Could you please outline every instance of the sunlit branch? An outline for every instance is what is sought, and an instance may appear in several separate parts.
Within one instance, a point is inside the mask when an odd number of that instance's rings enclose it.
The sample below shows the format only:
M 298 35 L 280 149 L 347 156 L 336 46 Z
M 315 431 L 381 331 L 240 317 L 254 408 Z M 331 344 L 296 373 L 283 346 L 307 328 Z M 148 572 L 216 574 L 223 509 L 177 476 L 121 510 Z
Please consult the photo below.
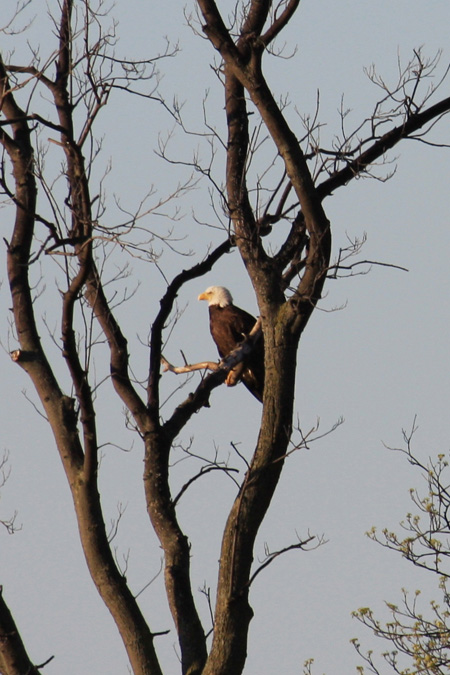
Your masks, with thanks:
M 164 356 L 161 356 L 161 363 L 163 367 L 163 372 L 171 372 L 177 374 L 182 374 L 199 370 L 207 370 L 216 371 L 220 368 L 220 364 L 216 362 L 208 361 L 201 362 L 194 364 L 187 364 L 183 366 L 174 366 L 165 359 Z

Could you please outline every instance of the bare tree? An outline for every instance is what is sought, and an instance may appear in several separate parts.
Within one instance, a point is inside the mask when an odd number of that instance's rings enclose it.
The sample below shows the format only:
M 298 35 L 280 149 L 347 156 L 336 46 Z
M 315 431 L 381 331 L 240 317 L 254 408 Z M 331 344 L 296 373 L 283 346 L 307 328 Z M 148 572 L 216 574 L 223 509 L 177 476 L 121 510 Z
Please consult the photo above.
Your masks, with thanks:
M 41 63 L 37 50 L 28 65 L 4 61 L 0 67 L 2 112 L 0 137 L 4 152 L 1 185 L 16 216 L 6 247 L 17 346 L 11 357 L 31 378 L 52 431 L 72 495 L 85 558 L 94 583 L 116 622 L 135 674 L 161 674 L 154 636 L 114 557 L 103 514 L 98 483 L 99 450 L 93 347 L 108 350 L 112 386 L 127 410 L 130 425 L 140 438 L 144 459 L 144 485 L 148 515 L 164 553 L 164 575 L 167 600 L 177 632 L 183 673 L 213 675 L 242 673 L 246 659 L 248 629 L 253 613 L 248 596 L 254 578 L 282 552 L 269 553 L 260 568 L 253 563 L 255 538 L 273 498 L 292 440 L 296 362 L 299 339 L 320 299 L 327 276 L 354 272 L 344 259 L 360 247 L 355 242 L 331 264 L 331 227 L 323 206 L 325 198 L 357 176 L 370 173 L 374 163 L 404 138 L 421 137 L 450 109 L 450 98 L 431 103 L 429 90 L 419 99 L 421 79 L 436 66 L 417 52 L 402 74 L 394 91 L 385 88 L 372 116 L 350 132 L 346 131 L 342 111 L 342 134 L 329 149 L 318 145 L 318 120 L 305 119 L 305 136 L 299 140 L 264 77 L 263 56 L 274 52 L 274 42 L 298 10 L 299 0 L 276 2 L 254 0 L 237 4 L 233 16 L 225 20 L 215 2 L 198 0 L 197 9 L 202 31 L 218 54 L 217 76 L 224 93 L 227 130 L 225 187 L 215 184 L 227 226 L 224 241 L 169 282 L 151 326 L 148 373 L 143 390 L 130 368 L 127 338 L 115 315 L 115 298 L 105 290 L 106 247 L 115 245 L 152 260 L 152 231 L 143 242 L 140 218 L 153 215 L 142 203 L 125 222 L 108 228 L 102 191 L 91 176 L 98 149 L 93 131 L 104 107 L 116 93 L 135 94 L 163 104 L 178 124 L 184 124 L 178 107 L 168 107 L 158 93 L 155 61 L 166 54 L 145 62 L 129 62 L 114 55 L 115 27 L 105 31 L 101 6 L 64 0 L 55 22 L 58 43 L 48 60 Z M 163 420 L 161 414 L 161 361 L 165 335 L 174 313 L 177 294 L 185 283 L 204 274 L 234 246 L 247 271 L 258 302 L 265 347 L 265 383 L 261 425 L 254 451 L 224 526 L 210 648 L 195 602 L 191 579 L 189 540 L 177 517 L 178 500 L 170 486 L 171 451 L 180 433 L 195 413 L 210 405 L 211 391 L 224 382 L 230 368 L 245 357 L 244 346 L 210 374 Z M 57 265 L 61 282 L 60 326 L 53 339 L 60 342 L 67 373 L 57 377 L 59 367 L 39 334 L 33 264 Z M 34 672 L 5 603 L 0 604 L 0 671 L 6 674 Z M 52 132 L 52 143 L 61 154 L 65 184 L 49 182 L 38 135 L 43 130 Z M 252 171 L 260 130 L 266 130 L 272 145 L 266 173 Z M 285 549 L 304 549 L 317 543 L 308 536 Z M 44 92 L 51 105 L 39 113 L 36 91 Z M 188 482 L 211 470 L 232 470 L 214 461 Z M 280 237 L 275 252 L 265 241 L 273 231 Z M 37 206 L 37 195 L 47 198 L 47 212 L 41 213 Z M 207 167 L 191 162 L 191 168 L 212 179 Z M 191 177 L 177 189 L 177 196 L 190 188 Z M 11 165 L 15 182 L 10 186 L 5 166 Z M 286 237 L 276 230 L 281 222 L 289 225 Z M 271 188 L 268 173 L 278 175 Z

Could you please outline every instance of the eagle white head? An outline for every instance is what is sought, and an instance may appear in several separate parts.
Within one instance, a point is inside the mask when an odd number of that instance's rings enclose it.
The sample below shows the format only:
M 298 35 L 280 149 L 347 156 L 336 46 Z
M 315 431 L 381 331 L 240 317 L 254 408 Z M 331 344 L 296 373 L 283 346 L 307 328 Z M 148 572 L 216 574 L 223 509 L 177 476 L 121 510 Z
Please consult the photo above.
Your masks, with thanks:
M 204 300 L 208 301 L 209 306 L 213 305 L 217 305 L 221 307 L 225 307 L 230 305 L 234 302 L 231 294 L 227 288 L 220 286 L 211 286 L 198 296 L 198 300 Z

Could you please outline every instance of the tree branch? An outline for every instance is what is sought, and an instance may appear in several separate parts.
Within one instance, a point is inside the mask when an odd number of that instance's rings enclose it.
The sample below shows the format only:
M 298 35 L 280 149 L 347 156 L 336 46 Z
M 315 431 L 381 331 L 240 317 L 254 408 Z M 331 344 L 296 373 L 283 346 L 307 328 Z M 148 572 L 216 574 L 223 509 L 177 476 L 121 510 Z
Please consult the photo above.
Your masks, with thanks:
M 6 675 L 13 673 L 25 673 L 28 675 L 39 675 L 38 667 L 32 663 L 27 653 L 18 629 L 11 613 L 3 597 L 3 587 L 0 586 L 0 671 Z M 44 665 L 54 658 L 50 657 Z
M 354 178 L 361 174 L 364 170 L 391 149 L 403 139 L 409 137 L 428 123 L 434 119 L 450 112 L 450 96 L 418 113 L 411 114 L 406 121 L 387 132 L 376 141 L 367 150 L 363 152 L 354 160 L 348 163 L 346 167 L 334 173 L 327 179 L 317 186 L 317 191 L 321 200 L 330 195 L 334 190 L 345 185 Z
M 174 366 L 167 361 L 162 355 L 161 358 L 161 363 L 163 367 L 163 372 L 172 372 L 176 374 L 183 374 L 199 370 L 206 370 L 217 371 L 221 365 L 217 362 L 207 361 L 201 362 L 194 364 L 187 364 L 183 366 Z
M 209 398 L 210 394 L 214 389 L 225 381 L 229 372 L 237 365 L 242 362 L 245 358 L 252 350 L 255 342 L 261 338 L 261 319 L 259 318 L 250 332 L 239 346 L 224 358 L 220 362 L 216 368 L 206 377 L 202 381 L 195 391 L 182 403 L 178 406 L 170 418 L 162 425 L 166 435 L 173 441 L 191 417 L 203 407 L 209 407 Z
M 234 244 L 233 239 L 227 239 L 214 250 L 201 262 L 177 275 L 168 286 L 166 292 L 160 302 L 160 308 L 151 330 L 151 339 L 150 362 L 148 384 L 148 408 L 154 424 L 159 424 L 159 388 L 161 353 L 163 340 L 162 335 L 164 327 L 171 312 L 179 290 L 184 284 L 191 280 L 202 276 L 212 269 L 213 265 L 225 254 L 229 252 Z
M 262 37 L 262 40 L 266 48 L 286 26 L 298 8 L 301 0 L 288 0 L 284 9 L 279 16 L 275 16 L 274 20 L 269 28 Z
M 310 543 L 317 537 L 314 536 L 309 536 L 309 537 L 295 544 L 292 544 L 277 551 L 271 552 L 267 552 L 266 560 L 259 566 L 251 576 L 249 580 L 247 585 L 250 586 L 258 575 L 272 563 L 275 559 L 284 554 L 292 550 L 305 550 L 305 547 Z

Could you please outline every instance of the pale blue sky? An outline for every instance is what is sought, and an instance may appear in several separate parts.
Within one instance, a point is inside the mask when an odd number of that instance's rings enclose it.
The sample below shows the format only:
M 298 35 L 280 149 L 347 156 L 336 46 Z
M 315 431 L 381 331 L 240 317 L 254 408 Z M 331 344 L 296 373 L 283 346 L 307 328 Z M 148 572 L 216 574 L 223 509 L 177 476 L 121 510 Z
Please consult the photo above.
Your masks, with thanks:
M 337 249 L 350 237 L 368 236 L 362 257 L 408 267 L 409 273 L 377 266 L 366 276 L 327 282 L 326 295 L 301 338 L 296 408 L 304 432 L 320 418 L 323 431 L 343 415 L 345 422 L 336 432 L 288 459 L 277 495 L 257 542 L 255 556 L 264 557 L 264 543 L 277 550 L 310 531 L 326 537 L 328 544 L 309 554 L 291 553 L 274 563 L 256 581 L 250 598 L 256 614 L 251 626 L 246 675 L 270 674 L 298 675 L 305 658 L 316 657 L 315 673 L 353 672 L 358 660 L 348 640 L 357 635 L 368 648 L 386 649 L 349 616 L 359 606 L 372 606 L 381 616 L 384 600 L 400 602 L 400 588 L 432 587 L 432 580 L 365 538 L 364 533 L 373 526 L 394 528 L 410 508 L 408 488 L 422 483 L 405 461 L 382 445 L 400 445 L 402 431 L 418 416 L 417 450 L 423 458 L 447 451 L 450 440 L 448 354 L 450 321 L 448 299 L 450 235 L 447 193 L 450 168 L 450 151 L 408 141 L 393 152 L 398 168 L 390 183 L 358 180 L 325 202 Z M 1 531 L 1 568 L 5 597 L 15 615 L 32 659 L 40 663 L 54 653 L 56 658 L 45 669 L 46 675 L 127 674 L 127 659 L 115 626 L 92 585 L 79 545 L 70 496 L 49 429 L 24 398 L 22 389 L 34 400 L 32 386 L 4 352 L 1 409 L 2 447 L 9 450 L 12 473 L 2 493 L 1 516 L 17 509 L 22 530 L 11 538 Z M 304 1 L 285 36 L 298 53 L 290 60 L 268 62 L 268 75 L 278 94 L 289 93 L 289 114 L 314 112 L 317 88 L 320 92 L 324 141 L 338 129 L 338 110 L 342 93 L 355 123 L 370 112 L 379 93 L 362 71 L 374 63 L 388 82 L 395 81 L 399 56 L 406 63 L 415 46 L 431 57 L 442 47 L 441 74 L 449 62 L 448 37 L 450 9 L 447 1 L 392 0 Z M 161 65 L 164 76 L 161 86 L 169 102 L 177 94 L 189 125 L 201 131 L 202 93 L 209 88 L 207 107 L 210 121 L 223 130 L 223 93 L 210 68 L 214 50 L 186 26 L 182 2 L 163 3 L 117 0 L 112 13 L 119 19 L 117 54 L 139 58 L 154 56 L 163 46 L 162 35 L 180 43 L 181 55 Z M 107 383 L 102 387 L 98 418 L 101 442 L 115 441 L 132 448 L 129 454 L 107 447 L 100 476 L 107 521 L 116 517 L 117 502 L 128 505 L 115 542 L 119 559 L 130 550 L 128 577 L 132 590 L 137 593 L 159 570 L 161 553 L 146 516 L 142 483 L 142 447 L 123 428 L 122 408 Z M 113 162 L 105 188 L 129 208 L 154 184 L 162 197 L 172 191 L 184 173 L 160 161 L 155 154 L 159 133 L 173 128 L 161 106 L 115 97 L 99 121 L 98 132 L 105 136 L 98 174 L 111 156 Z M 233 483 L 213 474 L 190 489 L 180 505 L 180 518 L 192 542 L 193 588 L 215 585 L 221 526 L 234 495 Z M 191 362 L 215 357 L 205 305 L 195 301 L 198 293 L 214 282 L 229 287 L 237 304 L 256 314 L 255 299 L 236 252 L 221 261 L 211 274 L 186 286 L 179 296 L 184 312 L 165 351 L 169 360 L 178 361 L 180 348 Z M 182 435 L 185 442 L 192 436 L 198 453 L 213 454 L 214 444 L 238 466 L 229 442 L 238 442 L 245 457 L 252 455 L 261 408 L 242 386 L 230 391 L 223 387 L 213 394 L 212 407 L 199 413 Z M 145 378 L 148 352 L 142 345 L 165 285 L 162 275 L 152 266 L 128 259 L 132 273 L 123 286 L 140 285 L 134 298 L 117 312 L 127 328 L 135 372 Z M 171 254 L 161 259 L 161 269 L 169 278 L 204 256 L 209 243 L 222 241 L 222 233 L 196 225 L 191 212 L 213 224 L 206 182 L 185 196 L 180 230 L 187 239 L 179 246 L 196 252 L 188 259 Z M 172 628 L 159 579 L 139 597 L 153 632 Z M 51 268 L 38 304 L 52 326 L 57 320 L 53 310 L 59 301 Z M 32 3 L 29 14 L 37 13 L 29 38 L 40 38 L 43 57 L 50 48 L 49 28 L 39 2 Z M 166 673 L 178 673 L 174 630 L 158 642 Z M 170 149 L 189 160 L 198 141 L 177 132 Z M 4 40 L 6 50 L 17 47 L 17 63 L 25 51 L 24 34 Z M 185 462 L 175 468 L 175 485 L 182 485 L 193 468 Z M 163 234 L 168 221 L 150 215 L 146 225 Z M 449 140 L 449 120 L 442 120 L 433 138 Z M 1 312 L 6 318 L 9 301 L 2 271 Z M 1 337 L 8 350 L 14 347 L 4 318 Z M 175 375 L 163 376 L 167 393 L 174 387 Z M 4 236 L 8 237 L 10 214 L 3 208 Z M 206 623 L 207 606 L 199 593 L 197 602 Z M 53 147 L 46 162 L 50 168 L 58 156 Z M 223 169 L 218 156 L 215 175 L 222 181 Z M 118 253 L 112 262 L 121 266 L 126 258 Z M 99 373 L 106 367 L 100 358 Z

